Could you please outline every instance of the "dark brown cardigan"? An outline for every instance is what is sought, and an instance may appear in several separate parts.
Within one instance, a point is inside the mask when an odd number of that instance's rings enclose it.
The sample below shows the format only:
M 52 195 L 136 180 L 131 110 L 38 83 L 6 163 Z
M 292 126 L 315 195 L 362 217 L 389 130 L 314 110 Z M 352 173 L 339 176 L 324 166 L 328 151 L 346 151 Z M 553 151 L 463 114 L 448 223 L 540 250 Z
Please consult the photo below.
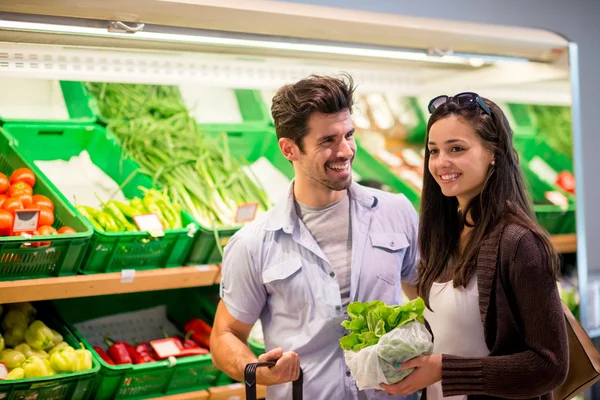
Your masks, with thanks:
M 500 233 L 499 229 L 483 242 L 478 256 L 477 274 L 480 312 L 487 346 L 491 351 L 489 356 L 481 358 L 470 358 L 447 355 L 442 355 L 442 387 L 444 396 L 467 395 L 470 400 L 481 399 L 532 399 L 549 400 L 553 398 L 551 391 L 564 382 L 568 371 L 568 340 L 564 315 L 556 283 L 550 273 L 546 262 L 547 258 L 540 241 L 530 230 L 518 225 L 509 225 Z

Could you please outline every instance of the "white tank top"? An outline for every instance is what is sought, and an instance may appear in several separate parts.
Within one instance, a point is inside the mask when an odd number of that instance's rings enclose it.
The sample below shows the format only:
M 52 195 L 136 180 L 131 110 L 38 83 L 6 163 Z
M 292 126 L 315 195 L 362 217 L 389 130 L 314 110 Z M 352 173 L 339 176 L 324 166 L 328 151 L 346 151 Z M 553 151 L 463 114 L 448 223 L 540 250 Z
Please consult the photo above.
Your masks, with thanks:
M 434 338 L 434 354 L 445 354 L 468 357 L 483 357 L 489 355 L 489 350 L 485 342 L 484 331 L 480 315 L 477 277 L 475 273 L 466 288 L 462 287 L 454 288 L 451 281 L 443 283 L 434 283 L 431 289 L 429 299 L 430 306 L 433 312 L 426 308 L 424 316 L 431 328 Z M 427 388 L 427 400 L 447 399 L 456 400 L 466 400 L 466 396 L 459 396 L 443 397 L 441 381 Z

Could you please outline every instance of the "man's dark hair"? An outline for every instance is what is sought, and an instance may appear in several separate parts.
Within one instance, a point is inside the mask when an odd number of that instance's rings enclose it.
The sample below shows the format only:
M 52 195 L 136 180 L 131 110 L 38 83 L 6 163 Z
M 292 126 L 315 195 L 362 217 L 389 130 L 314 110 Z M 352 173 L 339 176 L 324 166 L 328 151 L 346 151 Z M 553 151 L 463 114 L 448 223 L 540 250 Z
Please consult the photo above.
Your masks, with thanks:
M 347 109 L 352 112 L 354 85 L 353 80 L 349 74 L 343 74 L 338 77 L 312 75 L 293 84 L 289 84 L 280 88 L 274 96 L 271 111 L 275 126 L 278 139 L 283 138 L 290 138 L 303 152 L 303 138 L 308 134 L 308 121 L 312 113 L 317 112 L 325 114 L 333 114 L 341 112 Z

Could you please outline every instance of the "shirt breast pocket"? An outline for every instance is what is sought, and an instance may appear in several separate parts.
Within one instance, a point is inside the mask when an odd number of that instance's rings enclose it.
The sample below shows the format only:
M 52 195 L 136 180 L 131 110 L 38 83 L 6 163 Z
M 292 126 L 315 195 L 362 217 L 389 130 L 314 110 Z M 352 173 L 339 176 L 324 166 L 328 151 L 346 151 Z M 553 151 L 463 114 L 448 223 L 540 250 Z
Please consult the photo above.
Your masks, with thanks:
M 393 286 L 397 285 L 401 279 L 401 271 L 404 255 L 409 245 L 408 241 L 404 233 L 373 233 L 369 235 L 372 247 L 372 260 L 376 267 L 378 278 Z
M 293 258 L 271 266 L 262 272 L 262 281 L 272 295 L 275 294 L 282 303 L 286 312 L 291 313 L 296 313 L 300 311 L 307 305 L 309 300 L 307 290 L 307 284 L 305 275 L 302 271 L 302 260 L 299 258 Z M 278 307 L 277 302 L 273 306 Z

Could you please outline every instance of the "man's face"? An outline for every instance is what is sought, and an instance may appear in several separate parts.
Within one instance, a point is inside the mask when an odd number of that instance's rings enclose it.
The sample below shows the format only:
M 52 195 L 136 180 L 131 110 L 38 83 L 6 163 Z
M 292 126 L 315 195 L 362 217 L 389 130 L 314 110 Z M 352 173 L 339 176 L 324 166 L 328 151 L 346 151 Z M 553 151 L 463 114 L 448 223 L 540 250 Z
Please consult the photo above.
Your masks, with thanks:
M 299 151 L 293 162 L 295 167 L 297 179 L 303 179 L 316 189 L 328 189 L 334 191 L 341 191 L 349 188 L 352 181 L 352 165 L 356 152 L 356 144 L 354 140 L 354 128 L 352 124 L 350 112 L 346 110 L 335 114 L 313 113 L 308 122 L 308 133 L 303 139 L 303 152 Z

